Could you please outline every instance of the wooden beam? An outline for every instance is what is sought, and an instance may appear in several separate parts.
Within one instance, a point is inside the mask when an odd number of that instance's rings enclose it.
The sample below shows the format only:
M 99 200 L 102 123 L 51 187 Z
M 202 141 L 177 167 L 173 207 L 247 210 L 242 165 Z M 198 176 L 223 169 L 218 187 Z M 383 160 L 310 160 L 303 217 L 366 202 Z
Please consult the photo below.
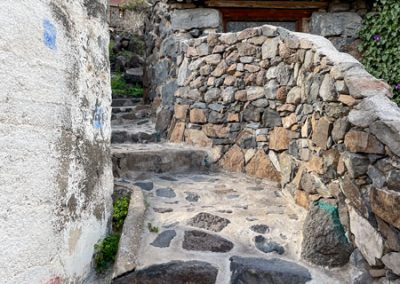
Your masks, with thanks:
M 328 7 L 328 3 L 324 1 L 323 2 L 305 1 L 254 1 L 218 0 L 208 0 L 206 2 L 208 7 L 218 7 L 223 8 L 221 7 L 240 8 L 263 8 L 268 9 L 266 8 L 279 9 L 322 9 Z

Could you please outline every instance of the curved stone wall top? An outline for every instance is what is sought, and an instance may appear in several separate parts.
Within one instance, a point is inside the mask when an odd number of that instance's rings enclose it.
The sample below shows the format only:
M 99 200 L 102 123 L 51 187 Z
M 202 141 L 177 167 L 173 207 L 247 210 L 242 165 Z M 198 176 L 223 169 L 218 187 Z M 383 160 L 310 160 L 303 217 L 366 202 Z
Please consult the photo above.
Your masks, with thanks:
M 335 202 L 340 214 L 340 222 L 346 229 L 349 238 L 359 249 L 371 266 L 377 265 L 380 258 L 389 270 L 394 264 L 393 255 L 388 256 L 388 252 L 395 253 L 398 261 L 400 246 L 400 110 L 390 99 L 392 93 L 388 85 L 370 75 L 359 62 L 349 55 L 337 51 L 328 40 L 319 36 L 292 32 L 271 26 L 262 26 L 237 33 L 221 34 L 210 34 L 206 37 L 181 42 L 177 58 L 178 67 L 174 117 L 169 132 L 169 140 L 213 147 L 220 155 L 219 166 L 231 171 L 242 171 L 252 176 L 269 179 L 281 183 L 283 191 L 291 195 L 299 205 L 307 208 L 322 198 Z M 303 253 L 306 259 L 315 263 L 317 253 Z M 374 236 L 365 240 L 366 235 Z

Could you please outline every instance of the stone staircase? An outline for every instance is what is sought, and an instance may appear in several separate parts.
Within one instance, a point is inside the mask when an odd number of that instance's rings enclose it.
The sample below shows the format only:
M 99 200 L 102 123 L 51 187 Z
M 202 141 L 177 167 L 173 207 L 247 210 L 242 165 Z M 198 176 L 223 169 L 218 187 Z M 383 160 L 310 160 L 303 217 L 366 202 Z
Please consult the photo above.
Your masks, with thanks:
M 150 105 L 143 104 L 139 98 L 126 97 L 122 96 L 113 99 L 112 106 L 112 143 L 140 143 L 159 142 L 159 134 L 155 131 L 154 116 L 154 111 Z
M 309 265 L 301 260 L 300 253 L 302 238 L 302 229 L 306 214 L 305 210 L 297 206 L 283 195 L 276 183 L 250 178 L 243 174 L 218 172 L 211 149 L 162 142 L 150 143 L 150 139 L 136 140 L 129 138 L 118 140 L 118 133 L 126 130 L 127 137 L 136 133 L 139 137 L 143 130 L 138 122 L 147 119 L 148 133 L 156 136 L 151 117 L 138 115 L 141 111 L 149 109 L 138 102 L 127 99 L 119 100 L 115 104 L 113 123 L 113 159 L 115 182 L 115 190 L 129 191 L 131 198 L 130 210 L 124 225 L 119 251 L 114 268 L 113 283 L 119 284 L 138 283 L 222 283 L 350 283 L 351 267 L 334 270 L 327 270 Z M 120 111 L 130 108 L 129 112 Z M 127 119 L 128 113 L 133 118 Z

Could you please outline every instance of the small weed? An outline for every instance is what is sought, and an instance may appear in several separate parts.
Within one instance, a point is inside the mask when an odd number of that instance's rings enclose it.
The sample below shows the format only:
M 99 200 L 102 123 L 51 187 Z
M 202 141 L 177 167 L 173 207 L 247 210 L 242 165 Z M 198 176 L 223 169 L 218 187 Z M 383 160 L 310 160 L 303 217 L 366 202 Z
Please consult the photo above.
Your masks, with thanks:
M 128 213 L 129 204 L 129 200 L 128 197 L 121 197 L 115 200 L 113 207 L 113 229 L 116 231 L 121 231 L 125 219 Z
M 148 230 L 153 233 L 157 233 L 158 235 L 159 231 L 159 228 L 154 226 L 153 227 L 151 223 L 148 223 Z
M 121 74 L 118 73 L 113 75 L 111 81 L 112 93 L 115 94 L 124 95 L 128 95 L 136 97 L 140 97 L 144 95 L 144 91 L 143 87 L 139 86 L 133 86 L 127 83 Z
M 95 267 L 96 271 L 100 273 L 106 270 L 114 263 L 116 255 L 118 251 L 118 247 L 120 238 L 120 234 L 114 233 L 108 235 L 105 239 L 99 242 L 95 246 L 95 254 L 94 258 L 95 262 Z

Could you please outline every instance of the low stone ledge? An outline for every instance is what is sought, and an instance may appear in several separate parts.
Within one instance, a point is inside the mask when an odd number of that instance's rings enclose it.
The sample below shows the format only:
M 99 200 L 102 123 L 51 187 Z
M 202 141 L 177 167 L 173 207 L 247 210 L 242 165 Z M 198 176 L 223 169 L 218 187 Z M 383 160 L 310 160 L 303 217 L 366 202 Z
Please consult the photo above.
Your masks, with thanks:
M 131 186 L 130 188 L 131 194 L 129 208 L 127 217 L 125 219 L 122 232 L 120 239 L 118 252 L 113 270 L 113 278 L 116 278 L 127 273 L 134 271 L 137 265 L 137 262 L 140 245 L 140 241 L 143 230 L 144 222 L 144 217 L 146 209 L 143 194 L 140 188 L 136 186 Z

